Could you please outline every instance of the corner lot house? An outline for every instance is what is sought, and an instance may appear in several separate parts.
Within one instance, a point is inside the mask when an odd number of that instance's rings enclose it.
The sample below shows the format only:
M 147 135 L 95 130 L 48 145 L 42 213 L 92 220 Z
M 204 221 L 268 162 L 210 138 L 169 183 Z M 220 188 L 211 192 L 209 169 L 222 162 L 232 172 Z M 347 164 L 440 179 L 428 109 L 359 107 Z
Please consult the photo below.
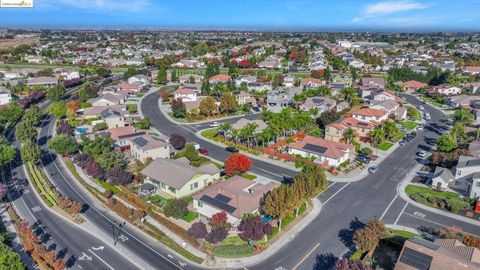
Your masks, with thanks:
M 180 99 L 184 102 L 188 102 L 197 101 L 197 95 L 194 90 L 193 90 L 189 88 L 181 88 L 177 90 L 176 90 L 174 94 L 174 98 L 176 99 Z
M 235 176 L 227 180 L 211 186 L 193 196 L 193 206 L 199 214 L 208 218 L 217 213 L 223 211 L 227 213 L 228 221 L 236 226 L 238 225 L 244 215 L 250 213 L 258 213 L 259 206 L 264 194 L 279 186 L 279 184 L 275 182 L 261 183 L 249 180 L 239 176 Z
M 466 246 L 458 240 L 454 239 L 437 239 L 433 242 L 423 239 L 417 238 L 413 238 L 406 241 L 404 245 L 394 269 L 397 270 L 424 270 L 428 269 L 435 270 L 469 270 L 480 269 L 480 250 L 474 247 L 470 247 Z
M 328 165 L 333 166 L 337 166 L 346 161 L 351 157 L 352 157 L 355 151 L 355 147 L 352 145 L 331 141 L 320 138 L 310 136 L 306 136 L 303 140 L 288 144 L 288 153 L 294 155 L 300 155 L 305 158 L 314 158 L 314 162 L 321 164 L 328 161 Z
M 437 167 L 432 178 L 431 187 L 442 190 L 450 189 L 458 192 L 463 193 L 471 198 L 480 198 L 480 157 L 460 156 L 456 167 L 451 170 L 451 171 L 445 168 Z
M 163 195 L 170 197 L 179 198 L 190 195 L 202 189 L 207 186 L 212 184 L 215 179 L 219 179 L 220 175 L 220 170 L 215 165 L 211 163 L 203 165 L 197 168 L 190 165 L 188 159 L 182 158 L 176 160 L 157 158 L 141 172 L 145 177 L 145 182 L 150 183 L 155 186 L 155 191 Z

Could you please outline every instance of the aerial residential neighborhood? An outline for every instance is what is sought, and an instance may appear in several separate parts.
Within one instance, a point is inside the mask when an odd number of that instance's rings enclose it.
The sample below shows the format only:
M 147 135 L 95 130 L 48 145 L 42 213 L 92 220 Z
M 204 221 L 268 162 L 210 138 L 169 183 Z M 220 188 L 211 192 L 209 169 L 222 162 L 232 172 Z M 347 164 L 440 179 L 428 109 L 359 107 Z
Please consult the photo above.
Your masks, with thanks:
M 0 0 L 0 180 L 1 218 L 0 269 L 194 269 L 351 270 L 390 269 L 395 270 L 480 269 L 480 42 L 478 13 L 473 3 L 432 3 L 425 1 L 357 1 L 346 3 L 296 1 L 191 1 L 164 3 L 157 1 L 59 1 L 58 7 L 41 1 Z

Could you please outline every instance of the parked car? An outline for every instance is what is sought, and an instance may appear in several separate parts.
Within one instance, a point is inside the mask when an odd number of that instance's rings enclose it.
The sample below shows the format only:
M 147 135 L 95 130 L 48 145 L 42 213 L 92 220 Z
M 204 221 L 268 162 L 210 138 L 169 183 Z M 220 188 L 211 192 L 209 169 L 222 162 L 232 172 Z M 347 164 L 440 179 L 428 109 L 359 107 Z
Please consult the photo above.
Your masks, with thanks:
M 234 153 L 238 153 L 240 151 L 236 148 L 231 146 L 229 146 L 225 148 L 226 151 Z
M 420 125 L 417 127 L 417 131 L 421 131 L 424 130 L 425 126 L 424 125 Z
M 17 183 L 18 181 L 18 183 L 21 187 L 25 187 L 29 185 L 27 184 L 29 184 L 27 179 L 23 178 L 19 179 L 18 179 Z
M 418 151 L 417 154 L 419 157 L 426 157 L 428 153 L 426 151 L 422 150 L 420 151 Z
M 219 123 L 215 121 L 215 122 L 212 123 L 208 126 L 211 128 L 218 127 L 219 125 Z
M 376 173 L 378 170 L 378 166 L 375 165 L 370 167 L 369 166 L 368 171 L 371 175 L 372 174 Z
M 369 164 L 371 160 L 371 158 L 367 156 L 362 155 L 358 155 L 355 159 L 356 160 L 364 163 L 365 164 Z
M 420 106 L 419 104 L 418 109 L 422 111 L 426 109 L 421 105 Z
M 399 143 L 399 145 L 403 146 L 407 144 L 407 141 L 403 140 L 402 139 Z
M 198 152 L 203 155 L 208 155 L 209 153 L 206 149 L 202 148 L 198 149 Z

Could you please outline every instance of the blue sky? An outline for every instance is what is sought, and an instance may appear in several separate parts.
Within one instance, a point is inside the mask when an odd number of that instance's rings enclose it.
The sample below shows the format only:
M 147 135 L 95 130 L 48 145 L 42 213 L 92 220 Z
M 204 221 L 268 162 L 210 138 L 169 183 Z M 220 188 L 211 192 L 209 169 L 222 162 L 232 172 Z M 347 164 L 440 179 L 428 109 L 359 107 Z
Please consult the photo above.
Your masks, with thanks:
M 14 27 L 87 28 L 144 28 L 161 29 L 170 28 L 193 29 L 239 29 L 262 30 L 317 30 L 321 31 L 352 30 L 394 30 L 398 31 L 417 30 L 480 30 L 480 0 L 402 0 L 374 1 L 352 0 L 166 0 L 34 0 L 34 9 L 0 9 L 0 26 Z

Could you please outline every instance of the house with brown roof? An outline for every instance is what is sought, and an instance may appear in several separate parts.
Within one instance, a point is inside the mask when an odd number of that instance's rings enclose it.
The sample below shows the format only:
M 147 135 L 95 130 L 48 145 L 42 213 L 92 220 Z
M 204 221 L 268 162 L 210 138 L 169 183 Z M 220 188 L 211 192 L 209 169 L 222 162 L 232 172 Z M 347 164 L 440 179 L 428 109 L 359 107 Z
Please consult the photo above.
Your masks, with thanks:
M 208 187 L 194 195 L 193 196 L 193 206 L 199 214 L 205 217 L 210 218 L 212 215 L 223 211 L 227 213 L 228 221 L 236 227 L 239 223 L 244 215 L 249 213 L 258 214 L 261 201 L 265 194 L 279 186 L 279 183 L 271 181 L 264 183 L 249 180 L 240 176 L 235 176 L 224 181 Z
M 397 270 L 469 270 L 480 269 L 480 250 L 474 247 L 469 247 L 455 239 L 438 239 L 433 242 L 419 238 L 413 238 L 406 241 L 401 252 L 394 269 Z
M 425 87 L 428 87 L 428 84 L 421 82 L 420 82 L 413 80 L 409 80 L 411 81 L 399 82 L 398 85 L 403 88 L 404 91 L 408 93 L 412 93 L 418 91 L 418 89 Z
M 321 86 L 326 84 L 326 81 L 311 77 L 307 77 L 309 78 L 304 78 L 300 79 L 300 84 L 302 87 L 309 88 L 313 88 Z
M 36 77 L 32 78 L 29 78 L 27 81 L 27 86 L 30 87 L 37 86 L 48 87 L 52 87 L 57 85 L 58 83 L 58 79 L 55 77 Z
M 174 93 L 174 98 L 176 99 L 180 99 L 184 102 L 198 101 L 197 100 L 197 94 L 193 89 L 187 88 L 178 88 Z
M 182 158 L 174 160 L 170 159 L 157 158 L 144 169 L 143 169 L 141 173 L 144 177 L 145 182 L 151 184 L 155 187 L 155 191 L 165 196 L 172 198 L 179 198 L 193 194 L 212 184 L 214 180 L 220 178 L 220 170 L 212 163 L 205 164 L 198 167 L 191 166 L 187 158 Z
M 480 66 L 465 66 L 467 67 L 463 67 L 462 70 L 465 73 L 469 75 L 475 75 L 480 74 Z
M 379 77 L 362 77 L 360 81 L 360 85 L 365 86 L 370 86 L 377 87 L 383 89 L 385 88 L 385 81 L 383 78 Z
M 363 107 L 359 109 L 352 112 L 352 117 L 360 121 L 379 123 L 380 123 L 388 119 L 388 112 L 383 110 L 370 108 L 366 107 Z
M 209 83 L 213 83 L 211 84 L 218 83 L 227 83 L 231 78 L 230 76 L 223 74 L 220 74 L 213 76 L 210 78 L 209 79 Z
M 314 162 L 321 164 L 328 162 L 328 165 L 333 166 L 337 166 L 353 157 L 355 151 L 355 147 L 353 145 L 341 143 L 320 138 L 316 137 L 309 136 L 305 136 L 303 139 L 289 144 L 287 145 L 288 153 L 292 155 L 299 155 L 305 158 L 310 159 L 314 158 Z
M 368 133 L 374 129 L 377 124 L 373 122 L 368 122 L 356 119 L 352 117 L 347 117 L 335 122 L 328 125 L 325 130 L 325 139 L 338 142 L 342 140 L 346 130 L 351 129 L 355 131 L 358 137 L 368 137 Z

